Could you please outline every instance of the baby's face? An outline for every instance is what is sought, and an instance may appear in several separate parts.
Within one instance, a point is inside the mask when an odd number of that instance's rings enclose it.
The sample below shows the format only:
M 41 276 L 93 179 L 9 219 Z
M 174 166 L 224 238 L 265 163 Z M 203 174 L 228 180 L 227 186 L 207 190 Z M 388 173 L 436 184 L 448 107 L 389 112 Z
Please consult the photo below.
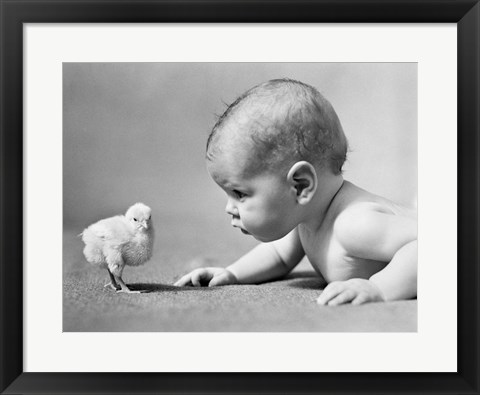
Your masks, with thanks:
M 265 242 L 276 240 L 288 234 L 297 224 L 295 216 L 295 194 L 289 187 L 286 181 L 286 176 L 276 175 L 271 172 L 264 172 L 254 176 L 247 176 L 244 171 L 248 159 L 244 153 L 238 151 L 228 155 L 224 154 L 207 162 L 207 168 L 210 175 L 213 179 L 227 194 L 226 213 L 232 217 L 231 225 L 240 229 L 243 233 L 251 235 L 260 241 Z

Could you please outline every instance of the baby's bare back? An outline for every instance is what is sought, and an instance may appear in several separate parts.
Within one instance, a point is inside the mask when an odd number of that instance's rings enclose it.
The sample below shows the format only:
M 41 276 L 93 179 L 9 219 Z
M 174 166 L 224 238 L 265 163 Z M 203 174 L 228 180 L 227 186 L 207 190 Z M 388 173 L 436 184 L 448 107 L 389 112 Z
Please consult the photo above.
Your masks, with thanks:
M 401 206 L 389 200 L 373 194 L 360 188 L 349 182 L 345 181 L 342 187 L 330 204 L 325 217 L 318 231 L 314 233 L 304 231 L 299 226 L 299 235 L 306 255 L 314 268 L 327 282 L 338 281 L 343 281 L 353 278 L 362 278 L 367 279 L 387 265 L 388 261 L 378 260 L 355 256 L 349 253 L 339 239 L 336 230 L 336 226 L 342 217 L 343 223 L 348 218 L 353 228 L 357 219 L 361 221 L 363 216 L 373 212 L 402 217 L 407 221 L 416 221 L 416 210 Z

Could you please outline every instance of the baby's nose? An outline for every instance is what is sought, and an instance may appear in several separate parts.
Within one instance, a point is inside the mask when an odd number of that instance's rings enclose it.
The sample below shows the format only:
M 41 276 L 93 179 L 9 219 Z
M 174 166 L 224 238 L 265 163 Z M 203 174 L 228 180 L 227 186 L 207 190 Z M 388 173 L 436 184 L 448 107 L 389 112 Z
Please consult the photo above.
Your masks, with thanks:
M 230 199 L 228 199 L 227 202 L 227 204 L 225 208 L 226 213 L 233 216 L 238 216 L 238 211 L 237 209 Z

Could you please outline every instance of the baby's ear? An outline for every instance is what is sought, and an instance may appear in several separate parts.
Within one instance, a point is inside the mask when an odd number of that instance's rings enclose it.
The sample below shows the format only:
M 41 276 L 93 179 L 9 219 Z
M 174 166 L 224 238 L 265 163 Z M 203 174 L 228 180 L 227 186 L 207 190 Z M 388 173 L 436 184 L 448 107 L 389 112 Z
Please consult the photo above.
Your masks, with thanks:
M 292 166 L 287 175 L 287 181 L 295 191 L 296 197 L 298 203 L 304 205 L 311 201 L 316 190 L 317 186 L 317 178 L 316 171 L 313 165 L 306 161 L 299 161 Z

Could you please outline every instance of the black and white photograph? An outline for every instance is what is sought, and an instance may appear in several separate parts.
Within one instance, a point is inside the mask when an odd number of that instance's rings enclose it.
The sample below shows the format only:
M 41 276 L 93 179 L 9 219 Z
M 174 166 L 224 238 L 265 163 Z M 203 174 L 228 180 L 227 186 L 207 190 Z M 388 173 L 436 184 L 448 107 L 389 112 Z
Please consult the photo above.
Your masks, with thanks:
M 417 63 L 278 63 L 136 62 L 87 63 L 64 62 L 62 66 L 63 150 L 63 332 L 417 332 L 417 316 L 418 72 Z
M 0 393 L 285 394 L 478 393 L 479 325 L 479 124 L 480 0 L 384 1 L 173 1 L 91 0 L 23 2 L 0 0 L 0 119 L 1 161 L 0 324 Z

